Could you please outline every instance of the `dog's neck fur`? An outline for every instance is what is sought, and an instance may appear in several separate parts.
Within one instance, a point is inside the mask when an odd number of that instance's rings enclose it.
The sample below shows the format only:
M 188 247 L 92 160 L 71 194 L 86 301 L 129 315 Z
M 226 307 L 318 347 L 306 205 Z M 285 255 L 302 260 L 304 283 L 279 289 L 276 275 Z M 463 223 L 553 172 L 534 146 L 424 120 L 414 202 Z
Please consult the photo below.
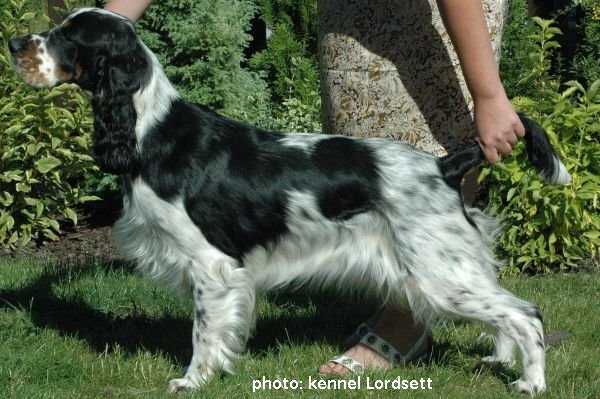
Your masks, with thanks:
M 147 83 L 133 95 L 133 101 L 137 116 L 135 131 L 138 150 L 139 150 L 145 135 L 154 125 L 164 119 L 170 110 L 172 102 L 179 98 L 179 94 L 175 88 L 168 79 L 163 70 L 155 54 L 144 44 L 140 42 L 148 58 L 150 65 L 150 77 Z

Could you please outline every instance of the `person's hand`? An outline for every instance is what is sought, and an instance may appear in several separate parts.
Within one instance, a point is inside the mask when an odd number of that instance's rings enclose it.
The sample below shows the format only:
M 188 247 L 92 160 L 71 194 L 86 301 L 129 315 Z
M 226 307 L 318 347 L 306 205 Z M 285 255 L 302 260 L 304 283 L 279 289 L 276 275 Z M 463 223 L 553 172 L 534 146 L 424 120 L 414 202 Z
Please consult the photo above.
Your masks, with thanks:
M 518 138 L 523 137 L 525 133 L 524 128 L 519 118 L 503 90 L 498 95 L 474 99 L 475 111 L 475 124 L 478 137 L 477 139 L 488 161 L 493 164 L 499 160 L 502 155 L 508 155 L 517 143 Z

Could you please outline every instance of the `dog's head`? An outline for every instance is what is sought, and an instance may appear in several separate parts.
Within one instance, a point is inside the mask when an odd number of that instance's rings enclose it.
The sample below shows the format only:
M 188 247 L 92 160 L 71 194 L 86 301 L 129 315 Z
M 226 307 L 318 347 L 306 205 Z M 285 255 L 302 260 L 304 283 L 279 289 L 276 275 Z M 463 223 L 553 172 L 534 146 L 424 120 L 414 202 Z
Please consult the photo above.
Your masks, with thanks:
M 132 23 L 127 18 L 101 9 L 87 8 L 76 11 L 67 17 L 63 23 L 46 32 L 10 39 L 9 46 L 15 68 L 27 83 L 35 87 L 51 87 L 64 82 L 72 82 L 93 93 L 92 103 L 95 117 L 95 127 L 93 153 L 96 160 L 105 171 L 118 174 L 131 173 L 136 169 L 138 163 L 135 134 L 136 113 L 132 97 L 147 82 L 150 71 L 150 62 L 144 47 L 137 37 Z

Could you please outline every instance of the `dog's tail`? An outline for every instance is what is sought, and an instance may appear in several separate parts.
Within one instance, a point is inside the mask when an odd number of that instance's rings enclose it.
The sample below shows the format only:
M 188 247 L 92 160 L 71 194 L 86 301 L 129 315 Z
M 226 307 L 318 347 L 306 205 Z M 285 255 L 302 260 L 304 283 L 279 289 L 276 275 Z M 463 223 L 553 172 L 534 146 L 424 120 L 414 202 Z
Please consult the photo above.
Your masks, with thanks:
M 520 112 L 518 115 L 525 128 L 525 133 L 526 149 L 529 160 L 545 182 L 552 184 L 565 185 L 569 184 L 571 177 L 563 163 L 562 163 L 551 145 L 545 132 L 541 126 Z M 443 157 L 439 159 L 441 172 L 446 183 L 457 190 L 459 190 L 462 179 L 465 173 L 469 171 L 470 169 L 479 165 L 485 160 L 485 156 L 478 143 L 474 142 L 461 150 L 453 154 Z

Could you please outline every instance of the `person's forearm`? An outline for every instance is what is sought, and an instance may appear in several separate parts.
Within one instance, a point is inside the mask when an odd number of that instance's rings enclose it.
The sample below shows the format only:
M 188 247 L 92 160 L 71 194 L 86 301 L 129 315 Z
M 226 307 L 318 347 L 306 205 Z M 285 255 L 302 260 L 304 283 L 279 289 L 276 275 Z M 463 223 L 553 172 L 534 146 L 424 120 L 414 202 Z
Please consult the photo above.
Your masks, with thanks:
M 473 99 L 491 97 L 504 92 L 500 79 L 497 65 L 495 61 L 491 45 L 491 41 L 485 19 L 481 0 L 437 0 L 438 7 L 442 15 L 447 30 L 451 38 L 460 60 L 463 73 Z
M 115 12 L 128 18 L 135 22 L 141 17 L 146 9 L 150 5 L 151 0 L 111 0 L 106 4 L 105 8 L 110 11 Z

